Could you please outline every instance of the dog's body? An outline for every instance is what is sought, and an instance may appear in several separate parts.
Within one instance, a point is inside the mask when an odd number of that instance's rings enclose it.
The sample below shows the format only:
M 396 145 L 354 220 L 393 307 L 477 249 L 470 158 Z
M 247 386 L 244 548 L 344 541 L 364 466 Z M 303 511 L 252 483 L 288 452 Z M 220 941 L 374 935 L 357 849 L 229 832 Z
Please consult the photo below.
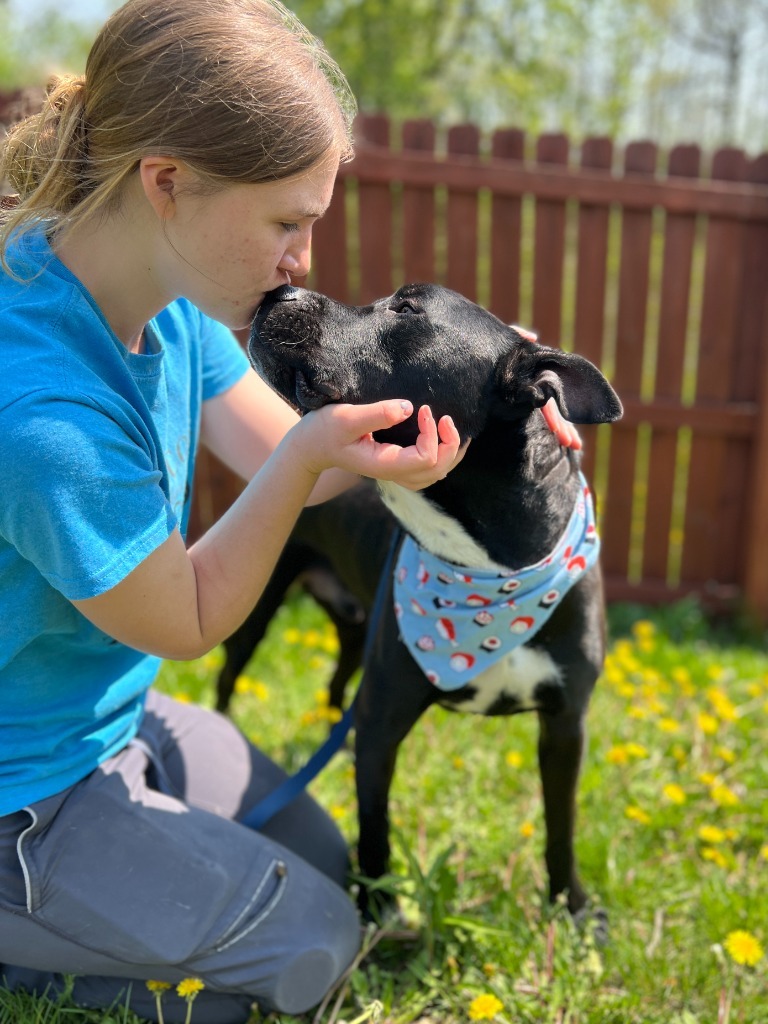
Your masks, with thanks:
M 282 288 L 267 297 L 254 324 L 248 351 L 256 368 L 279 393 L 304 413 L 330 401 L 368 402 L 384 398 L 409 398 L 416 408 L 427 402 L 436 417 L 450 413 L 462 437 L 472 439 L 466 455 L 445 479 L 417 494 L 387 483 L 378 486 L 384 503 L 411 538 L 458 570 L 488 575 L 505 588 L 510 569 L 531 566 L 553 555 L 584 495 L 577 455 L 562 448 L 536 411 L 552 396 L 572 422 L 606 422 L 621 416 L 621 404 L 601 374 L 587 360 L 528 342 L 487 312 L 453 292 L 436 286 L 412 285 L 364 309 L 346 307 L 311 292 Z M 587 899 L 576 872 L 573 849 L 576 786 L 583 749 L 585 712 L 604 658 L 604 610 L 600 572 L 596 563 L 577 577 L 536 634 L 483 669 L 445 691 L 429 680 L 402 641 L 391 589 L 377 622 L 356 706 L 356 768 L 360 826 L 359 863 L 362 875 L 376 879 L 389 868 L 388 795 L 398 746 L 424 711 L 436 701 L 452 709 L 495 715 L 537 710 L 540 723 L 539 757 L 547 833 L 546 858 L 552 899 L 565 892 L 572 914 L 582 910 Z M 358 518 L 356 535 L 338 510 L 323 517 L 332 533 L 315 540 L 349 589 L 369 609 L 393 524 L 381 510 L 370 519 Z M 412 421 L 382 433 L 383 440 L 412 444 L 417 427 Z M 493 628 L 515 631 L 515 623 L 499 620 Z M 337 506 L 355 499 L 342 495 Z

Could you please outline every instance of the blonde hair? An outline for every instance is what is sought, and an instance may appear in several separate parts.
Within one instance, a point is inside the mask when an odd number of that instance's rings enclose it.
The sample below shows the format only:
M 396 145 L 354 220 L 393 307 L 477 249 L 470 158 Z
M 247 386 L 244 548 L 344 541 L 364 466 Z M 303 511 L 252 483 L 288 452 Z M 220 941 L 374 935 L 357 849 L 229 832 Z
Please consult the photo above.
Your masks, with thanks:
M 130 0 L 108 19 L 91 48 L 84 76 L 62 76 L 51 83 L 42 110 L 13 127 L 6 138 L 0 162 L 0 182 L 5 178 L 19 196 L 0 213 L 0 252 L 3 264 L 10 234 L 46 220 L 56 230 L 75 227 L 118 206 L 124 186 L 144 155 L 162 155 L 184 160 L 199 176 L 203 189 L 215 190 L 230 182 L 258 183 L 300 174 L 333 149 L 345 160 L 351 158 L 351 126 L 356 104 L 344 76 L 323 47 L 278 0 Z

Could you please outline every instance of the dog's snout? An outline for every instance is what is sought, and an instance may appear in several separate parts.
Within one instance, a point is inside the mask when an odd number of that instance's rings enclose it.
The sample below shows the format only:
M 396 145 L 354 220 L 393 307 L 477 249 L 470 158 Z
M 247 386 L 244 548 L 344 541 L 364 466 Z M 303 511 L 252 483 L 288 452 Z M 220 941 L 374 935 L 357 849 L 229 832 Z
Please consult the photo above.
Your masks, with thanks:
M 292 285 L 283 285 L 266 294 L 265 299 L 273 303 L 289 301 L 294 301 L 302 290 Z

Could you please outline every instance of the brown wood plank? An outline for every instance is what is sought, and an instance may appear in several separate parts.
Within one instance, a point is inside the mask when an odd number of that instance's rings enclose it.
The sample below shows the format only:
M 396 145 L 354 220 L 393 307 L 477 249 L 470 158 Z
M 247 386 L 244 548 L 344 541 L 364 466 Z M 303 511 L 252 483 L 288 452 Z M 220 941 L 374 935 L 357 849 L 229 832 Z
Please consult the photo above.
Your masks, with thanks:
M 404 281 L 397 283 L 430 282 L 436 281 L 435 252 L 435 191 L 433 186 L 419 186 L 406 184 L 403 189 L 402 204 L 403 271 Z M 403 150 L 434 153 L 436 134 L 434 122 L 426 120 L 414 120 L 403 123 Z
M 610 210 L 603 204 L 580 203 L 578 214 L 578 226 L 574 328 L 574 350 L 601 368 L 603 361 L 603 339 L 604 333 L 609 226 Z M 613 159 L 613 143 L 608 138 L 591 138 L 582 143 L 581 168 L 609 170 Z M 595 468 L 597 433 L 592 431 L 588 445 L 586 435 L 582 467 L 588 480 L 593 480 Z
M 645 338 L 652 222 L 650 212 L 624 208 L 622 215 L 615 371 L 613 384 L 622 400 L 640 399 Z M 629 568 L 635 494 L 634 489 L 638 432 L 625 420 L 613 425 L 611 432 L 608 479 L 604 499 L 604 517 L 602 531 L 602 560 L 606 572 L 619 576 L 627 573 Z M 629 143 L 625 152 L 624 166 L 626 173 L 654 175 L 657 149 L 650 142 Z
M 437 159 L 417 153 L 393 153 L 384 148 L 360 144 L 354 162 L 341 166 L 339 174 L 357 176 L 369 182 L 387 182 L 395 180 L 417 185 L 444 185 L 456 191 L 475 191 L 479 188 L 488 188 L 501 195 L 533 195 L 550 200 L 575 200 L 606 205 L 618 204 L 628 209 L 649 210 L 659 207 L 675 213 L 697 213 L 746 220 L 768 220 L 768 191 L 765 187 L 735 183 L 727 186 L 717 181 L 684 183 L 673 179 L 652 180 L 632 173 L 619 178 L 606 172 L 578 170 L 553 166 L 516 166 L 513 171 L 504 160 L 484 160 L 456 155 L 449 160 Z
M 393 290 L 392 269 L 393 224 L 392 201 L 392 178 L 373 180 L 361 177 L 358 181 L 358 223 L 360 262 L 360 286 L 357 303 L 365 304 L 390 294 Z M 360 140 L 358 144 L 373 143 L 385 152 L 390 140 L 390 121 L 385 115 L 359 115 L 355 123 L 356 138 Z
M 566 211 L 564 200 L 543 199 L 539 197 L 536 202 L 532 322 L 541 343 L 558 347 L 561 342 L 563 279 L 564 265 Z M 570 143 L 565 135 L 558 133 L 542 135 L 537 141 L 537 161 L 540 166 L 556 165 L 567 166 Z
M 446 213 L 447 257 L 446 286 L 475 301 L 477 296 L 478 220 L 477 189 L 459 191 L 449 188 Z M 477 155 L 479 151 L 479 130 L 475 125 L 463 124 L 449 128 L 447 147 L 450 159 L 460 155 Z
M 724 583 L 735 582 L 738 576 L 733 535 L 726 536 L 726 529 L 739 530 L 737 518 L 734 522 L 733 512 L 743 515 L 745 509 L 729 508 L 728 481 L 732 472 L 740 473 L 737 467 L 729 467 L 727 462 L 728 447 L 723 439 L 703 436 L 697 432 L 693 435 L 686 507 L 682 564 L 682 578 L 688 585 L 716 579 Z M 706 256 L 696 392 L 696 400 L 727 401 L 733 388 L 733 374 L 743 261 L 744 223 L 721 217 L 711 217 L 707 227 Z M 746 172 L 746 160 L 742 151 L 731 149 L 717 151 L 713 160 L 712 177 L 722 180 L 742 181 Z M 743 494 L 735 498 L 739 505 L 743 500 Z
M 520 313 L 521 233 L 522 204 L 520 196 L 505 196 L 494 192 L 491 201 L 491 230 L 490 311 L 507 323 L 512 324 L 518 321 Z M 522 161 L 524 156 L 525 133 L 517 129 L 500 129 L 492 135 L 492 155 L 495 160 Z
M 764 621 L 768 623 L 768 291 L 765 284 L 768 279 L 768 229 L 761 221 L 746 225 L 744 232 L 744 269 L 742 298 L 739 308 L 738 344 L 733 395 L 739 399 L 743 396 L 758 403 L 759 412 L 754 438 L 746 450 L 745 476 L 742 485 L 746 500 L 746 529 L 740 530 L 739 575 L 743 579 L 746 604 Z M 763 154 L 749 163 L 746 175 L 749 182 L 762 184 L 768 182 L 768 154 Z
M 696 226 L 694 215 L 670 213 L 665 220 L 664 250 L 661 280 L 660 314 L 654 394 L 662 399 L 679 400 L 682 396 L 686 338 Z M 678 453 L 678 430 L 657 428 L 652 433 L 648 480 L 648 495 L 643 556 L 643 578 L 665 582 L 668 576 L 670 552 L 670 536 L 674 508 Z M 695 178 L 699 175 L 701 154 L 697 146 L 679 146 L 670 151 L 668 174 L 676 177 Z
M 346 179 L 339 178 L 336 182 L 331 203 L 325 214 L 316 224 L 313 230 L 312 269 L 309 279 L 312 288 L 344 303 L 350 302 L 348 258 L 347 254 Z

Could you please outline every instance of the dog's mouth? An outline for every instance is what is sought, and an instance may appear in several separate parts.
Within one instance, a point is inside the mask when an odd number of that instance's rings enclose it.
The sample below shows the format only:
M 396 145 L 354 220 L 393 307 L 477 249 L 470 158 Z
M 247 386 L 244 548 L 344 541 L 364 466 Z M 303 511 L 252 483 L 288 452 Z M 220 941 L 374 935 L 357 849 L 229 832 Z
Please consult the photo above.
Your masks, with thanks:
M 294 372 L 293 387 L 293 398 L 296 406 L 302 414 L 322 407 L 328 404 L 342 402 L 342 396 L 339 390 L 329 383 L 315 380 L 311 382 L 302 370 L 297 368 Z

